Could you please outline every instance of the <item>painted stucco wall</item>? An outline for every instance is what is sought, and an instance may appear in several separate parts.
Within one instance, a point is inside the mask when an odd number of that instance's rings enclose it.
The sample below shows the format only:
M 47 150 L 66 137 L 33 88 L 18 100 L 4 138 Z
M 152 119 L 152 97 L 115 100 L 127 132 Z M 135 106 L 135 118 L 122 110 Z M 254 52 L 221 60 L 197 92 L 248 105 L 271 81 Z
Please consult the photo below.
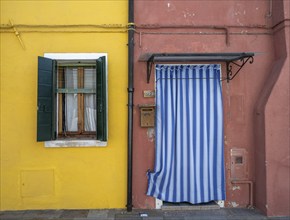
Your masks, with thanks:
M 267 108 L 268 115 L 267 128 L 273 131 L 267 133 L 267 139 L 261 139 L 257 133 L 265 128 L 265 123 L 256 121 L 256 105 L 264 94 L 261 94 L 269 77 L 269 73 L 276 58 L 276 46 L 285 47 L 274 33 L 273 27 L 276 14 L 282 13 L 278 10 L 273 11 L 275 1 L 260 0 L 246 1 L 227 0 L 215 1 L 135 1 L 136 26 L 135 43 L 135 84 L 134 157 L 133 194 L 135 207 L 155 207 L 155 199 L 145 195 L 147 188 L 147 180 L 146 173 L 148 169 L 154 169 L 154 129 L 140 128 L 140 112 L 138 108 L 138 104 L 151 104 L 155 102 L 153 98 L 143 98 L 143 90 L 154 90 L 154 73 L 151 77 L 150 84 L 146 84 L 146 62 L 137 61 L 141 55 L 147 53 L 209 53 L 232 52 L 255 52 L 254 63 L 245 65 L 236 78 L 229 83 L 223 82 L 224 124 L 226 183 L 226 191 L 227 197 L 225 203 L 226 207 L 247 207 L 250 202 L 249 184 L 231 184 L 231 149 L 236 148 L 244 150 L 246 158 L 246 180 L 252 181 L 254 186 L 253 198 L 255 207 L 262 200 L 266 202 L 266 197 L 270 198 L 271 204 L 289 204 L 287 199 L 283 196 L 279 201 L 277 191 L 289 193 L 289 181 L 286 174 L 285 182 L 279 180 L 279 190 L 271 186 L 275 181 L 274 173 L 279 169 L 278 175 L 284 175 L 289 169 L 289 128 L 289 76 L 286 69 L 275 92 L 271 95 L 273 99 Z M 289 215 L 286 206 L 273 205 L 271 215 Z M 265 166 L 257 166 L 257 160 L 264 165 L 267 157 L 276 162 L 272 169 L 265 171 Z M 273 142 L 282 137 L 278 152 Z M 281 158 L 281 154 L 285 154 L 283 165 L 277 162 L 277 158 Z M 273 143 L 265 150 L 262 140 Z M 276 129 L 284 131 L 274 138 L 270 135 L 276 134 Z M 273 74 L 280 74 L 278 68 Z M 270 214 L 265 209 L 258 207 L 266 213 Z M 289 48 L 289 39 L 285 38 Z M 225 66 L 223 66 L 223 74 L 225 74 Z M 289 35 L 289 25 L 287 30 Z M 276 113 L 275 108 L 279 108 Z M 272 152 L 277 152 L 276 156 Z
M 256 157 L 256 170 L 260 170 L 256 177 L 256 206 L 265 212 L 269 216 L 273 216 L 290 215 L 290 170 L 290 144 L 289 140 L 290 136 L 289 131 L 290 124 L 289 117 L 290 112 L 289 105 L 290 99 L 289 94 L 290 88 L 289 69 L 290 65 L 289 54 L 290 44 L 289 46 L 290 32 L 289 28 L 290 20 L 290 1 L 276 1 L 273 7 L 273 42 L 275 49 L 274 53 L 275 57 L 269 70 L 267 79 L 261 92 L 261 96 L 257 103 L 255 121 L 257 122 L 256 129 L 256 140 L 257 146 L 255 155 Z
M 13 29 L 1 29 L 1 153 L 1 194 L 0 210 L 51 209 L 124 208 L 126 203 L 126 180 L 127 98 L 127 35 L 126 28 L 101 28 L 86 25 L 127 25 L 127 1 L 1 1 L 1 24 L 9 26 L 10 19 L 14 24 L 33 25 L 80 25 L 75 27 L 21 27 L 17 28 L 26 49 L 23 49 L 18 39 L 14 33 L 2 33 Z M 44 143 L 36 142 L 37 98 L 37 58 L 45 53 L 108 53 L 108 142 L 107 147 L 66 148 L 45 148 Z

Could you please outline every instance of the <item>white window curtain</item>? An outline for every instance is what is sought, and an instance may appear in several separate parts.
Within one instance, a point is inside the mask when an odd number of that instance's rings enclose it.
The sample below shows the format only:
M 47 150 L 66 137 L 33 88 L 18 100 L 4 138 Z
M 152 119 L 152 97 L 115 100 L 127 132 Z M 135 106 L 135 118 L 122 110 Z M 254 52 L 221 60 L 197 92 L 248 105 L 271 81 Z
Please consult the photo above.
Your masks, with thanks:
M 65 117 L 66 123 L 66 130 L 72 132 L 78 131 L 78 99 L 77 94 L 66 94 L 65 96 L 66 100 L 65 104 L 66 118 Z M 65 87 L 71 89 L 77 89 L 78 85 L 78 74 L 77 69 L 67 68 L 65 70 Z
M 85 113 L 84 111 L 85 117 L 85 131 L 96 131 L 96 95 L 94 94 L 85 94 Z M 85 69 L 84 74 L 84 88 L 89 89 L 95 89 L 96 91 L 96 69 Z
M 153 196 L 161 200 L 171 202 L 189 202 L 193 204 L 225 199 L 224 163 L 223 144 L 223 119 L 222 100 L 220 80 L 220 65 L 156 65 L 156 141 L 155 166 L 154 171 L 148 173 L 148 188 L 147 195 Z

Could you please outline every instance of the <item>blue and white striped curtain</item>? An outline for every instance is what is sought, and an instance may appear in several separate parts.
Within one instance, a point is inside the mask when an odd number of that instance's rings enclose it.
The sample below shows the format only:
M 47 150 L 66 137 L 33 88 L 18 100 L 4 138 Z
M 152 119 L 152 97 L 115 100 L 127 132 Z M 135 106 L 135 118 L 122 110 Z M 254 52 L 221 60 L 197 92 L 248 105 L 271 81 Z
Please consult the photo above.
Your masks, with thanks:
M 156 65 L 156 141 L 155 166 L 154 171 L 148 173 L 148 188 L 147 195 L 153 196 L 161 200 L 171 202 L 189 202 L 193 204 L 225 199 L 224 161 L 223 146 L 223 118 L 222 99 L 220 79 L 220 65 L 210 64 L 212 65 Z

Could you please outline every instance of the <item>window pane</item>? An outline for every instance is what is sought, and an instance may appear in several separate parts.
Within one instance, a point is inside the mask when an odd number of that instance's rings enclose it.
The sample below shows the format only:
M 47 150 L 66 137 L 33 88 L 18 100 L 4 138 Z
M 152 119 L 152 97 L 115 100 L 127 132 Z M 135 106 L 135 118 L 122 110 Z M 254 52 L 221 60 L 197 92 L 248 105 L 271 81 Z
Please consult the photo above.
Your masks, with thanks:
M 77 94 L 67 94 L 65 95 L 66 99 L 66 106 L 65 104 L 66 110 L 66 131 L 78 131 L 78 99 Z
M 96 87 L 96 69 L 90 68 L 85 68 L 84 71 L 84 88 L 91 89 L 95 89 Z
M 65 103 L 66 111 L 66 131 L 73 131 L 77 132 L 78 130 L 78 99 L 77 94 L 66 94 L 66 99 Z M 65 74 L 65 86 L 66 88 L 77 89 L 78 81 L 77 83 L 78 76 L 78 72 L 76 68 L 68 68 L 67 66 Z
M 96 131 L 96 95 L 90 94 L 85 94 L 85 114 L 85 131 Z
M 85 126 L 85 131 L 96 131 L 96 95 L 94 94 L 85 94 L 84 106 Z M 93 89 L 97 88 L 96 87 L 96 69 L 90 68 L 86 68 L 84 71 L 84 88 Z
M 68 68 L 67 66 L 65 74 L 65 87 L 68 88 L 73 89 L 77 89 L 78 82 L 77 81 L 78 76 L 78 72 L 76 68 Z

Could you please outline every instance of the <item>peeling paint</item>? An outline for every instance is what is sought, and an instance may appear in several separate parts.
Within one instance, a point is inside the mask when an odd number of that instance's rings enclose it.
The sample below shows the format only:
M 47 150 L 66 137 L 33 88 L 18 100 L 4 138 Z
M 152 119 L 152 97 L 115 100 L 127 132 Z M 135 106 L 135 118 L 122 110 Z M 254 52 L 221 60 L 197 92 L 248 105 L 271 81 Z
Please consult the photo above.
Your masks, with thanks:
M 233 186 L 232 189 L 233 191 L 237 190 L 241 190 L 240 186 Z
M 194 17 L 195 15 L 195 13 L 193 12 L 184 11 L 182 12 L 184 17 L 185 18 L 190 17 Z
M 167 12 L 171 12 L 176 10 L 176 8 L 174 4 L 175 3 L 169 2 L 167 2 Z
M 148 128 L 147 131 L 147 135 L 148 141 L 153 142 L 154 142 L 155 138 L 155 129 L 153 128 Z
M 238 24 L 242 26 L 243 24 L 238 17 L 237 22 Z
M 239 204 L 235 202 L 230 202 L 230 205 L 235 208 L 239 206 Z

